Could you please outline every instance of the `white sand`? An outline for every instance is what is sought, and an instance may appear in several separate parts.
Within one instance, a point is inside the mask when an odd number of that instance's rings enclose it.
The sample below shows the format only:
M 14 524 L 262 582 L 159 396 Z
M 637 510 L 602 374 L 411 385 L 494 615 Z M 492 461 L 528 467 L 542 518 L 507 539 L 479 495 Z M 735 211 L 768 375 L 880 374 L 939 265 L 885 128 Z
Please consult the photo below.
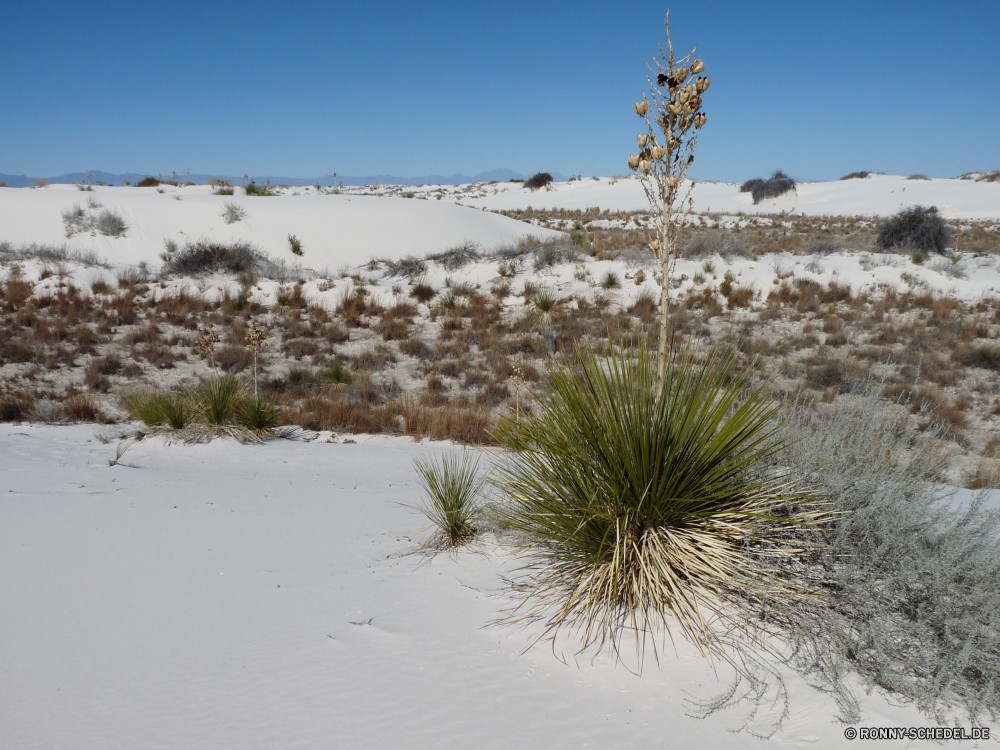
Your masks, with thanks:
M 752 736 L 728 732 L 741 724 L 748 705 L 702 720 L 687 716 L 684 700 L 718 693 L 725 683 L 685 643 L 639 677 L 602 656 L 561 663 L 546 646 L 520 654 L 535 632 L 492 624 L 508 603 L 500 580 L 517 562 L 497 554 L 441 555 L 424 565 L 416 556 L 400 557 L 421 535 L 422 517 L 399 505 L 421 500 L 410 461 L 419 454 L 447 449 L 400 438 L 358 438 L 358 445 L 277 441 L 251 448 L 224 439 L 200 446 L 167 445 L 157 437 L 138 443 L 121 459 L 139 468 L 107 466 L 116 448 L 94 440 L 95 426 L 48 427 L 2 424 L 0 439 L 0 747 L 21 750 L 324 748 L 613 748 L 758 746 Z M 770 744 L 786 747 L 842 747 L 846 744 L 830 697 L 791 674 L 791 714 Z M 934 726 L 914 710 L 875 695 L 863 697 L 864 726 Z
M 249 241 L 276 258 L 302 263 L 307 269 L 335 271 L 342 264 L 358 265 L 373 257 L 397 258 L 439 252 L 465 241 L 477 242 L 485 249 L 516 241 L 529 233 L 542 238 L 556 233 L 488 212 L 457 206 L 450 202 L 349 195 L 320 195 L 303 189 L 272 197 L 214 196 L 207 186 L 180 188 L 165 185 L 161 194 L 155 188 L 95 187 L 93 192 L 81 192 L 71 185 L 54 185 L 40 189 L 0 188 L 0 242 L 65 245 L 74 250 L 92 251 L 115 265 L 133 265 L 143 261 L 158 269 L 165 240 L 172 239 L 182 247 L 187 240 L 207 239 L 220 242 Z M 122 216 L 130 227 L 123 238 L 77 234 L 67 240 L 61 214 L 76 205 L 86 209 L 91 198 Z M 221 217 L 225 203 L 234 203 L 246 209 L 247 219 L 227 225 Z M 295 235 L 302 243 L 304 255 L 299 259 L 290 252 L 288 235 Z
M 874 175 L 866 179 L 799 183 L 795 192 L 775 199 L 772 204 L 755 206 L 749 193 L 740 193 L 738 183 L 698 182 L 692 193 L 695 211 L 731 214 L 776 214 L 783 210 L 813 216 L 888 216 L 904 207 L 916 204 L 949 208 L 950 217 L 971 220 L 1000 220 L 1000 184 L 957 179 L 908 180 L 902 176 Z M 463 187 L 446 188 L 464 204 L 504 210 L 532 207 L 536 209 L 583 209 L 595 207 L 613 211 L 635 211 L 649 209 L 639 180 L 630 176 L 623 179 L 601 178 L 597 181 L 587 178 L 578 181 L 554 184 L 549 190 L 530 191 L 517 184 L 505 183 L 481 187 L 488 195 L 477 199 L 462 195 Z M 438 188 L 406 188 L 412 190 L 434 190 Z

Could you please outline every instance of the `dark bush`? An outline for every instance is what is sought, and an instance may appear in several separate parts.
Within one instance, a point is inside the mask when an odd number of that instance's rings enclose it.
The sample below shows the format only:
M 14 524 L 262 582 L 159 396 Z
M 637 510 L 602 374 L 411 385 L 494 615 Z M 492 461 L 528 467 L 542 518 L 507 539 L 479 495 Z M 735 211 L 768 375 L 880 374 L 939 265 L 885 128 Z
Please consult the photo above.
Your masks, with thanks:
M 927 208 L 916 205 L 901 210 L 895 215 L 880 222 L 876 242 L 879 249 L 906 248 L 921 251 L 944 254 L 946 246 L 953 238 L 953 230 L 938 213 L 937 207 L 932 206 Z
M 796 182 L 791 178 L 780 170 L 776 170 L 767 180 L 751 180 L 743 185 L 752 184 L 748 191 L 751 192 L 754 204 L 759 204 L 762 199 L 777 197 L 795 189 Z
M 154 177 L 148 177 L 148 176 L 136 183 L 136 187 L 156 187 L 161 184 L 160 180 Z
M 525 187 L 534 191 L 547 186 L 553 182 L 553 178 L 551 174 L 545 172 L 541 172 L 535 174 L 524 183 Z
M 751 192 L 757 187 L 763 184 L 764 180 L 760 178 L 755 178 L 746 181 L 742 184 L 740 188 L 740 192 Z
M 841 181 L 845 180 L 856 179 L 866 179 L 871 175 L 871 171 L 860 171 L 847 174 L 840 178 Z
M 169 262 L 167 268 L 171 273 L 192 274 L 216 271 L 236 273 L 256 270 L 261 261 L 261 254 L 254 246 L 246 242 L 237 242 L 230 245 L 204 241 L 186 244 Z

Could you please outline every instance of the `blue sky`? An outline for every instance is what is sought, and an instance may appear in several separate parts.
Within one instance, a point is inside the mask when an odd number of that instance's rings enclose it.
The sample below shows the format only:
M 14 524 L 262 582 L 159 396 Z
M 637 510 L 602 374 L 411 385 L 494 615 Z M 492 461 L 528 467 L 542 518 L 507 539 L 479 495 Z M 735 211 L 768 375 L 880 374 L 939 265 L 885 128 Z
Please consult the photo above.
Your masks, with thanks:
M 527 173 L 544 170 L 586 176 L 624 174 L 639 122 L 630 107 L 644 89 L 644 60 L 656 54 L 666 4 L 658 2 L 394 2 L 228 2 L 37 2 L 4 2 L 0 8 L 0 103 L 0 172 L 45 176 L 87 169 L 115 172 L 253 174 L 306 177 L 324 174 L 472 174 L 501 166 Z M 800 179 L 834 179 L 855 169 L 948 177 L 1000 164 L 1000 3 L 899 1 L 762 3 L 674 0 L 670 18 L 676 46 L 684 52 L 697 43 L 713 84 L 706 97 L 707 124 L 702 133 L 691 175 L 703 179 L 743 180 L 781 168 Z

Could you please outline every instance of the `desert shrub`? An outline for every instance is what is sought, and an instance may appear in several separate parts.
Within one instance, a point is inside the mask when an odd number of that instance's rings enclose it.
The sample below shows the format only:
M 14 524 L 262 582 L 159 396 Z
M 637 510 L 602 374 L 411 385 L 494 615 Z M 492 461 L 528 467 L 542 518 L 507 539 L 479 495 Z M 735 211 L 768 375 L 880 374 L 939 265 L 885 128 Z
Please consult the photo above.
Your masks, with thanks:
M 19 421 L 29 416 L 34 403 L 34 399 L 31 394 L 25 391 L 15 391 L 11 389 L 6 389 L 0 396 L 0 422 L 6 422 Z
M 895 215 L 880 222 L 877 231 L 876 244 L 880 249 L 887 250 L 902 248 L 931 253 L 944 254 L 947 245 L 953 237 L 953 231 L 939 214 L 936 207 L 924 207 L 916 205 L 901 210 Z
M 386 259 L 379 262 L 386 264 L 388 277 L 403 276 L 409 278 L 415 278 L 421 276 L 427 272 L 427 266 L 426 261 L 411 255 L 397 261 L 393 261 Z
M 240 424 L 257 433 L 266 433 L 280 425 L 281 418 L 280 409 L 273 403 L 256 396 L 248 396 L 240 405 L 237 410 L 236 421 Z
M 433 299 L 436 293 L 431 285 L 425 282 L 418 282 L 413 285 L 410 291 L 410 296 L 422 303 L 427 304 Z
M 450 271 L 456 270 L 479 258 L 482 253 L 482 248 L 476 243 L 471 241 L 467 241 L 436 255 L 431 255 L 428 259 L 439 263 L 446 269 Z
M 760 178 L 753 178 L 742 183 L 740 187 L 740 192 L 752 192 L 755 188 L 764 183 L 764 180 Z
M 223 210 L 220 215 L 226 224 L 232 224 L 240 221 L 247 217 L 247 211 L 238 204 L 231 202 L 227 202 L 223 204 Z
M 103 415 L 96 400 L 89 394 L 83 393 L 78 393 L 66 399 L 63 404 L 63 409 L 65 416 L 69 421 L 84 422 L 94 422 L 103 421 Z
M 244 191 L 247 196 L 274 196 L 275 194 L 270 188 L 269 186 L 259 185 L 252 180 L 244 186 Z
M 246 390 L 240 381 L 232 375 L 225 375 L 212 378 L 193 391 L 192 398 L 201 417 L 209 424 L 215 426 L 222 426 L 236 422 L 238 415 L 243 407 L 246 400 Z
M 984 345 L 978 345 L 961 352 L 957 357 L 960 363 L 966 366 L 1000 371 L 1000 349 L 994 346 Z
M 727 304 L 730 309 L 745 308 L 749 306 L 753 299 L 755 290 L 752 286 L 743 286 L 740 285 L 732 287 L 726 296 Z
M 879 397 L 879 383 L 869 383 L 834 411 L 819 420 L 807 404 L 796 405 L 787 429 L 799 435 L 794 458 L 829 501 L 831 513 L 823 545 L 811 562 L 822 578 L 826 596 L 805 602 L 803 616 L 787 634 L 798 666 L 836 690 L 846 723 L 857 723 L 857 700 L 844 681 L 856 671 L 869 686 L 892 691 L 942 722 L 949 708 L 961 707 L 974 717 L 984 712 L 995 717 L 1000 711 L 1000 581 L 1000 513 L 985 508 L 980 499 L 962 502 L 942 498 L 938 479 L 947 457 L 935 449 L 934 435 L 922 436 L 899 421 L 894 406 Z
M 123 399 L 129 415 L 150 427 L 166 426 L 176 430 L 185 429 L 191 418 L 191 405 L 185 397 L 177 393 L 142 390 L 126 394 Z
M 839 179 L 842 181 L 844 180 L 857 179 L 865 179 L 871 176 L 871 171 L 856 171 L 843 176 Z
M 534 259 L 534 267 L 536 271 L 562 263 L 571 263 L 577 261 L 578 253 L 572 243 L 559 237 L 532 244 L 531 249 Z
M 183 249 L 176 252 L 166 264 L 168 272 L 180 274 L 196 274 L 219 271 L 237 273 L 256 270 L 261 266 L 262 255 L 259 250 L 249 243 L 240 241 L 229 245 L 203 240 L 187 244 Z
M 94 228 L 103 235 L 113 237 L 122 237 L 127 233 L 128 226 L 123 217 L 109 209 L 105 209 L 98 214 L 94 221 Z
M 780 170 L 776 170 L 767 180 L 751 181 L 752 184 L 749 190 L 752 196 L 754 204 L 759 204 L 761 200 L 777 197 L 785 194 L 796 189 L 796 182 L 791 178 Z
M 910 174 L 906 179 L 909 180 L 924 181 L 928 181 L 931 179 L 924 174 L 920 173 Z
M 547 186 L 553 183 L 553 179 L 552 175 L 546 172 L 538 172 L 524 182 L 524 186 L 534 191 Z
M 704 651 L 718 651 L 718 633 L 703 611 L 724 620 L 745 597 L 756 598 L 770 612 L 781 613 L 795 597 L 791 575 L 783 577 L 771 564 L 782 555 L 796 554 L 784 544 L 785 501 L 797 496 L 801 518 L 808 518 L 810 503 L 791 488 L 791 469 L 777 470 L 770 465 L 783 440 L 775 437 L 774 413 L 766 385 L 752 386 L 752 371 L 738 368 L 735 354 L 714 349 L 702 360 L 671 345 L 668 378 L 661 393 L 656 393 L 656 357 L 646 346 L 613 355 L 605 362 L 581 352 L 573 368 L 558 368 L 549 376 L 548 391 L 536 394 L 532 414 L 501 418 L 495 435 L 508 452 L 498 471 L 498 486 L 506 499 L 499 511 L 505 525 L 525 535 L 531 569 L 514 587 L 525 617 L 544 619 L 549 635 L 565 628 L 582 631 L 583 646 L 609 642 L 615 647 L 626 629 L 643 642 L 656 629 L 677 626 Z
M 161 181 L 155 177 L 147 176 L 142 179 L 135 184 L 136 187 L 158 187 L 161 183 Z
M 619 275 L 616 272 L 609 270 L 602 277 L 600 281 L 600 286 L 605 289 L 616 289 L 621 287 L 621 283 Z
M 553 290 L 548 288 L 543 288 L 533 295 L 533 301 L 536 308 L 544 314 L 550 313 L 558 301 L 558 298 Z
M 290 234 L 288 237 L 288 241 L 290 250 L 294 255 L 301 256 L 304 254 L 301 241 L 295 236 Z
M 220 196 L 234 196 L 234 188 L 231 186 L 221 186 L 213 189 L 212 194 Z
M 68 238 L 78 233 L 89 231 L 93 228 L 93 218 L 78 204 L 74 204 L 71 209 L 62 212 L 62 219 L 66 236 Z
M 28 414 L 30 421 L 39 421 L 45 423 L 57 423 L 63 421 L 65 417 L 64 409 L 62 404 L 56 401 L 46 398 L 34 400 L 34 402 Z
M 351 380 L 351 376 L 348 369 L 340 360 L 335 360 L 328 363 L 324 369 L 321 378 L 324 382 L 334 384 L 349 384 Z
M 688 259 L 707 257 L 718 255 L 725 259 L 735 256 L 740 257 L 753 257 L 753 251 L 743 243 L 740 237 L 732 232 L 719 229 L 714 229 L 689 235 L 681 248 L 681 257 Z
M 479 471 L 479 459 L 466 454 L 446 454 L 437 459 L 421 457 L 414 461 L 420 484 L 426 495 L 426 503 L 416 508 L 434 524 L 434 534 L 420 546 L 426 548 L 452 547 L 467 543 L 475 535 L 477 523 L 483 518 L 482 498 L 485 482 Z

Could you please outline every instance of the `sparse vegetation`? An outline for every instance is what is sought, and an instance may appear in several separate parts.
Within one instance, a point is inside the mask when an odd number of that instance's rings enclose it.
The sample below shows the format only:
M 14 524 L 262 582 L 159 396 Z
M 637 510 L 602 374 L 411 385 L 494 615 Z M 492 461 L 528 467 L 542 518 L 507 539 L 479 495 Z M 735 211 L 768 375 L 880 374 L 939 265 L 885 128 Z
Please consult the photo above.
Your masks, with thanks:
M 953 237 L 953 231 L 939 214 L 936 207 L 925 207 L 916 205 L 901 210 L 895 215 L 880 222 L 876 240 L 877 246 L 883 250 L 902 249 L 932 253 L 944 254 L 947 246 Z
M 553 178 L 551 174 L 546 172 L 538 172 L 524 182 L 524 187 L 525 187 L 533 191 L 544 188 L 553 183 Z
M 779 197 L 795 190 L 796 182 L 781 170 L 777 170 L 766 180 L 757 178 L 744 182 L 741 186 L 741 192 L 750 192 L 755 205 L 766 199 Z
M 247 212 L 241 205 L 231 202 L 227 202 L 223 204 L 223 209 L 221 216 L 226 224 L 232 224 L 241 221 L 247 217 Z

